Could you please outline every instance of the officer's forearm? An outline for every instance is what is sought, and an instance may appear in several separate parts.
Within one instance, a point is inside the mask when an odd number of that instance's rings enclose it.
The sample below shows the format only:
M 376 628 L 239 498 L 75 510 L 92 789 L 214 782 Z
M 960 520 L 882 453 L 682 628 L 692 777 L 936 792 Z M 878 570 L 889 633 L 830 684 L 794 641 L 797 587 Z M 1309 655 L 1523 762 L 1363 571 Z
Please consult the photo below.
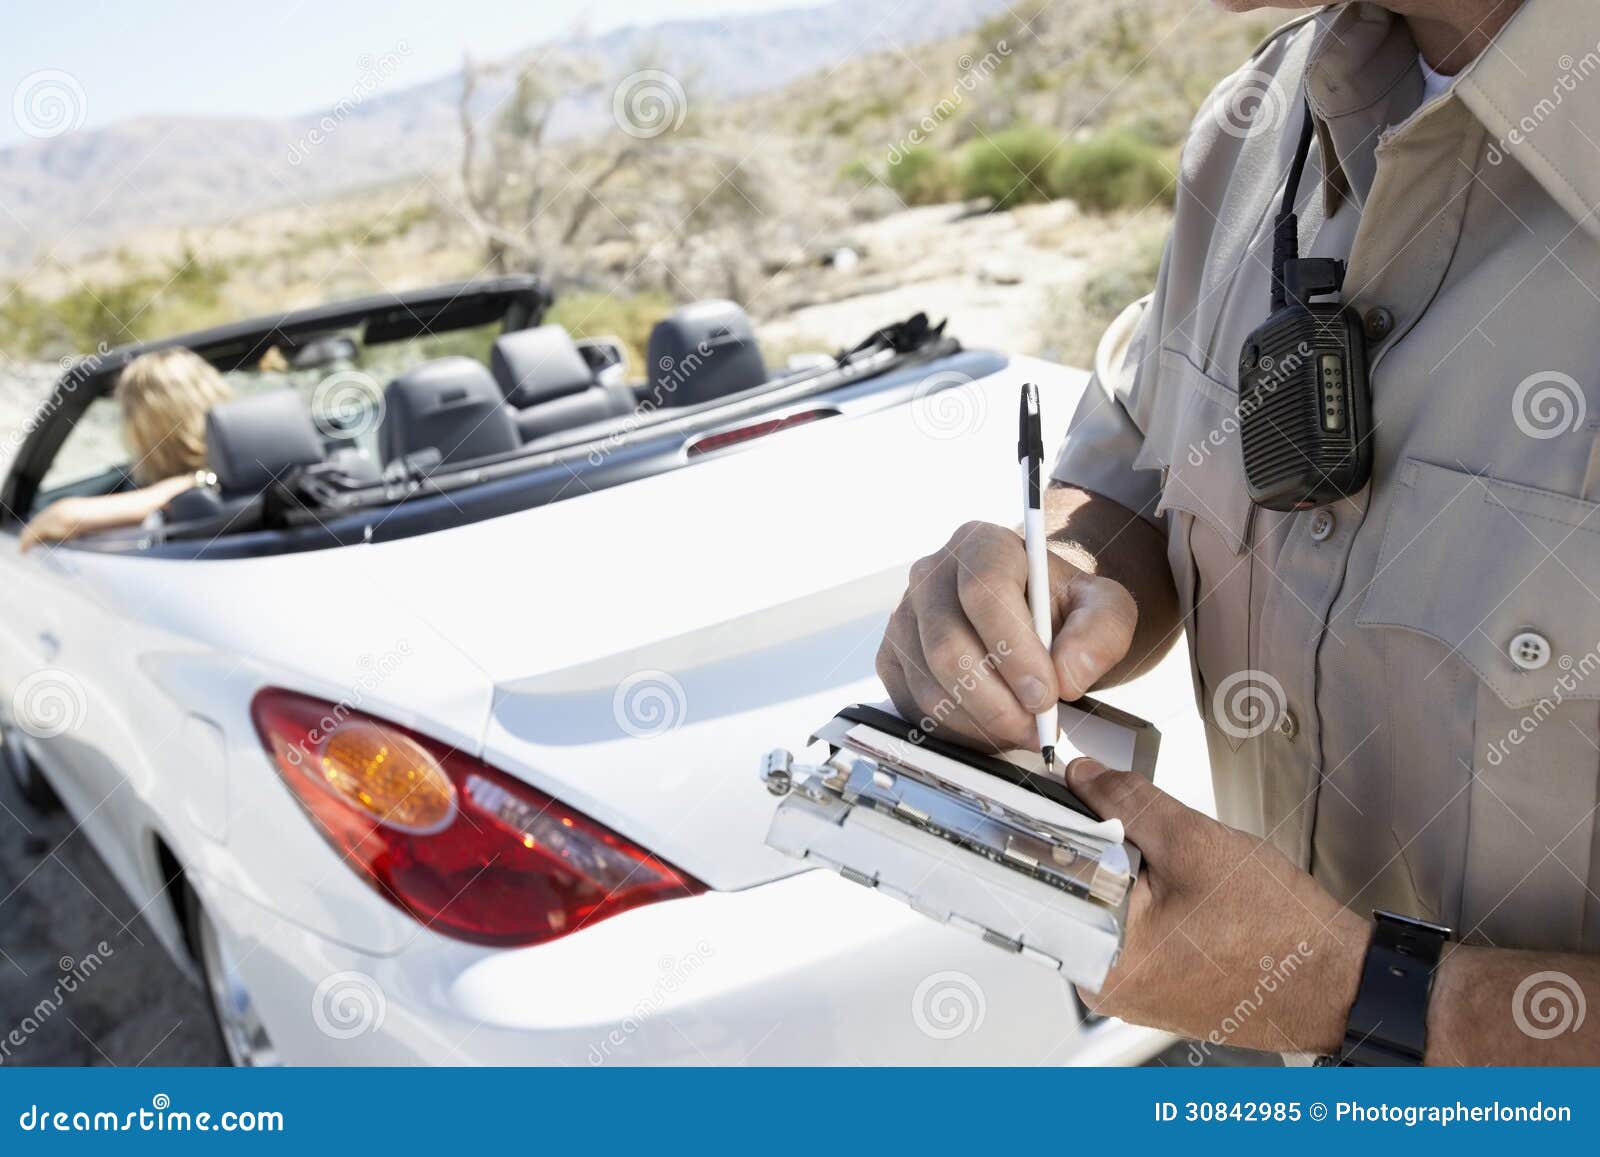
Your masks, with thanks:
M 1105 676 L 1097 686 L 1111 686 L 1137 676 L 1158 662 L 1176 637 L 1179 626 L 1177 598 L 1167 558 L 1165 537 L 1151 524 L 1115 501 L 1075 487 L 1052 483 L 1045 496 L 1045 515 L 1050 548 L 1078 568 L 1116 580 L 1130 592 L 1139 609 L 1135 634 L 1126 659 Z
M 1587 1009 L 1589 997 L 1600 998 L 1600 956 L 1455 946 L 1442 961 L 1436 975 L 1428 1013 L 1427 1063 L 1441 1065 L 1592 1065 L 1600 1063 L 1600 1009 Z

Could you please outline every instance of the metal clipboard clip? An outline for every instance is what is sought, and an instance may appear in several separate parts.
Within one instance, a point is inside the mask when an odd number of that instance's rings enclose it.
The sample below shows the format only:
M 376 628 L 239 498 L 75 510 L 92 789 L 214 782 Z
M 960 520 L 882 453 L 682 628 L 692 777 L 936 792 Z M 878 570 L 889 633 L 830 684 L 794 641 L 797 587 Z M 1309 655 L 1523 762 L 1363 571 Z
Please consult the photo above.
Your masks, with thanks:
M 907 904 L 919 912 L 1060 972 L 1072 982 L 1097 990 L 1120 950 L 1128 903 L 1139 866 L 1139 851 L 1124 841 L 1120 822 L 1098 820 L 1061 781 L 1050 781 L 1027 766 L 961 750 L 919 734 L 895 717 L 875 707 L 846 708 L 812 737 L 828 749 L 816 763 L 798 763 L 787 750 L 773 750 L 764 759 L 760 775 L 768 790 L 780 798 L 766 842 L 787 855 L 836 870 L 846 878 Z M 1143 722 L 1120 714 L 1118 719 L 1143 730 L 1126 748 L 1152 767 L 1158 735 Z

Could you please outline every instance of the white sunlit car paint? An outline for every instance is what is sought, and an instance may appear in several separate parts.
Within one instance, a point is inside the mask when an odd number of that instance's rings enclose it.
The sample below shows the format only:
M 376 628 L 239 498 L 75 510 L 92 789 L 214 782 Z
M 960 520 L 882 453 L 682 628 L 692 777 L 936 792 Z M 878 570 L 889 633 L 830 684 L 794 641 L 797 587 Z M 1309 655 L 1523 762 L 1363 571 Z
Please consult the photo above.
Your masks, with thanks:
M 1059 438 L 1085 384 L 1082 373 L 1019 357 L 992 376 L 883 411 L 795 428 L 675 471 L 530 510 L 396 541 L 241 560 L 163 560 L 66 549 L 18 556 L 14 536 L 0 544 L 0 581 L 11 597 L 0 635 L 0 708 L 30 694 L 61 705 L 63 728 L 36 728 L 27 748 L 176 960 L 189 960 L 156 850 L 158 837 L 176 855 L 279 1058 L 291 1063 L 1138 1063 L 1172 1038 L 1112 1021 L 1081 1027 L 1071 990 L 1054 975 L 824 872 L 804 871 L 762 843 L 773 803 L 756 778 L 761 754 L 776 745 L 796 748 L 842 704 L 883 696 L 872 669 L 878 640 L 912 563 L 967 520 L 1016 521 L 1015 400 L 1022 380 L 1040 382 L 1049 439 Z M 538 947 L 489 949 L 440 935 L 379 897 L 317 833 L 269 763 L 248 711 L 262 686 L 285 687 L 389 719 L 470 753 L 561 800 L 706 883 L 708 893 L 636 907 Z M 1195 806 L 1211 806 L 1203 745 L 1182 645 L 1154 674 L 1104 697 L 1155 721 L 1165 734 L 1157 781 Z

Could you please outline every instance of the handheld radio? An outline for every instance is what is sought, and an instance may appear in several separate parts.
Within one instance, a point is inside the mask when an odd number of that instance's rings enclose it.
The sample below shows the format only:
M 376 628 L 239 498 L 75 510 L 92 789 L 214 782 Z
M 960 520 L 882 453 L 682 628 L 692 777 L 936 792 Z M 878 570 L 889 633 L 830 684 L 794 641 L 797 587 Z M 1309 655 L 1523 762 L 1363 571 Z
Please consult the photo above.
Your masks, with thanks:
M 1370 478 L 1372 418 L 1364 328 L 1357 311 L 1336 301 L 1316 300 L 1341 293 L 1346 265 L 1342 261 L 1299 257 L 1295 201 L 1312 144 L 1313 120 L 1307 103 L 1304 125 L 1274 230 L 1271 316 L 1245 339 L 1239 362 L 1239 425 L 1248 495 L 1256 505 L 1285 512 L 1319 505 L 1360 492 Z

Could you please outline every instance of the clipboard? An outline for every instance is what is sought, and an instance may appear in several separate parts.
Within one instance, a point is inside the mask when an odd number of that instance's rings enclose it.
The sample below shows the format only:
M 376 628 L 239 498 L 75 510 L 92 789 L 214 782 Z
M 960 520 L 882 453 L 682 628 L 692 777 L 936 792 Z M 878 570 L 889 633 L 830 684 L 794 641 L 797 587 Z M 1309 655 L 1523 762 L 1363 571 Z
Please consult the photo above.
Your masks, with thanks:
M 1126 842 L 1120 822 L 1101 818 L 1059 778 L 1047 775 L 1037 753 L 982 754 L 928 735 L 881 706 L 853 704 L 840 711 L 811 737 L 822 749 L 817 763 L 799 764 L 786 749 L 773 750 L 760 772 L 768 790 L 780 798 L 767 837 L 768 845 L 790 856 L 824 867 L 938 920 L 1062 974 L 1068 980 L 1097 991 L 1120 951 L 1131 891 L 1140 865 L 1139 849 Z M 1160 736 L 1150 724 L 1094 700 L 1062 705 L 1067 759 L 1086 753 L 1109 763 L 1120 753 L 1141 774 L 1152 775 Z

